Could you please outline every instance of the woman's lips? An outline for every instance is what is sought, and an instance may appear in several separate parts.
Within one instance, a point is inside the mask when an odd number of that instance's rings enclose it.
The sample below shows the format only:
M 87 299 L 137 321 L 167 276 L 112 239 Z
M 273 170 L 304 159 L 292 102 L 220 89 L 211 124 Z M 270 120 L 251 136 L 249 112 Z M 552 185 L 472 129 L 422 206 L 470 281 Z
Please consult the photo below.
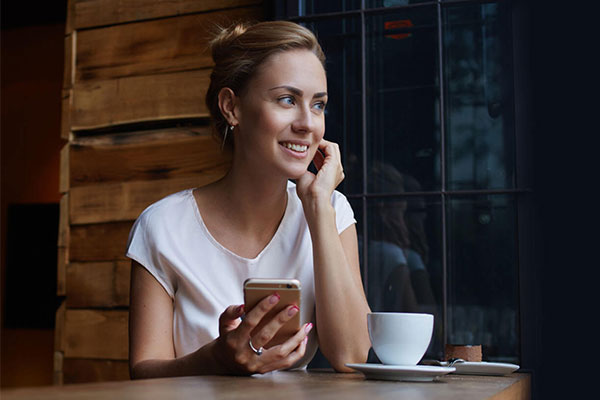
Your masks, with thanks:
M 309 147 L 307 144 L 303 144 L 290 142 L 279 142 L 280 146 L 289 154 L 297 158 L 304 158 L 308 155 L 308 151 Z

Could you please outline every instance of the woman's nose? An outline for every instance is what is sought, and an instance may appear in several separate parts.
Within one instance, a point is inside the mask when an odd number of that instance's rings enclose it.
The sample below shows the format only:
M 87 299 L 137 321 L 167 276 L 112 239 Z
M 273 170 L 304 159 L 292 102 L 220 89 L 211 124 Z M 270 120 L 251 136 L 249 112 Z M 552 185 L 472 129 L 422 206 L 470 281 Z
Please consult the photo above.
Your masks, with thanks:
M 315 123 L 314 119 L 315 117 L 308 107 L 309 106 L 305 106 L 297 108 L 298 112 L 297 111 L 296 117 L 292 125 L 293 130 L 301 133 L 305 133 L 310 132 L 314 129 Z

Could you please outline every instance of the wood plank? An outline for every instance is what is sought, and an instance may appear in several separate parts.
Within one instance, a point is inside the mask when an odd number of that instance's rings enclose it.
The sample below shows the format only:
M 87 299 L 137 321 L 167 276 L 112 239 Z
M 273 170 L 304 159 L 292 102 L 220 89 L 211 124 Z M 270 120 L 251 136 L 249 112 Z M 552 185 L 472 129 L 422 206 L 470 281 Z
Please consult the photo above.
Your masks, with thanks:
M 261 20 L 263 13 L 260 7 L 246 7 L 236 9 L 198 14 L 193 14 L 169 18 L 117 25 L 88 30 L 79 31 L 77 37 L 77 61 L 74 82 L 114 79 L 120 77 L 146 75 L 211 67 L 213 63 L 207 44 L 216 25 L 228 26 L 234 21 Z
M 72 142 L 70 149 L 70 186 L 75 187 L 99 183 L 162 179 L 166 179 L 205 174 L 211 174 L 229 169 L 231 156 L 229 152 L 221 152 L 220 146 L 210 134 L 210 127 L 199 127 L 197 128 L 180 128 L 151 132 L 146 135 L 132 135 L 136 140 L 129 139 L 126 135 L 103 135 L 103 137 L 114 137 L 110 142 L 85 144 Z
M 57 296 L 66 296 L 66 266 L 68 262 L 68 248 L 64 247 L 58 247 L 57 250 L 58 257 L 57 258 Z
M 65 358 L 63 364 L 64 384 L 72 384 L 92 382 L 118 381 L 129 380 L 129 366 L 128 361 L 116 360 L 80 359 L 73 359 Z
M 62 195 L 59 205 L 59 223 L 57 245 L 59 247 L 67 247 L 69 242 L 69 196 L 67 192 L 66 194 Z
M 70 263 L 67 267 L 67 279 L 68 295 L 66 299 L 68 309 L 79 308 L 93 308 L 98 307 L 109 308 L 129 305 L 129 293 L 130 273 L 131 265 L 130 261 L 117 261 L 113 262 Z
M 531 400 L 531 375 L 525 375 L 522 379 L 500 392 L 491 397 L 490 396 L 490 400 Z
M 67 309 L 65 316 L 65 358 L 88 358 L 122 360 L 128 359 L 128 311 L 118 310 L 99 311 L 91 310 L 77 310 Z
M 126 260 L 125 253 L 129 232 L 133 224 L 132 220 L 123 222 L 117 222 L 100 224 L 84 225 L 76 225 L 71 227 L 70 237 L 69 258 L 70 262 L 101 261 Z
M 176 178 L 147 181 L 137 181 L 118 183 L 112 183 L 90 186 L 83 186 L 72 188 L 69 194 L 70 214 L 70 221 L 72 225 L 100 223 L 112 221 L 126 221 L 135 220 L 143 210 L 151 204 L 170 194 L 189 188 L 206 185 L 217 180 L 226 174 L 227 169 L 223 167 L 207 171 L 201 174 Z
M 64 383 L 63 376 L 63 370 L 64 356 L 63 352 L 59 351 L 54 351 L 53 374 L 53 385 L 61 385 Z
M 63 85 L 63 89 L 68 89 L 72 88 L 74 81 L 75 64 L 75 60 L 74 55 L 76 54 L 75 49 L 75 42 L 76 32 L 74 32 L 65 36 L 64 47 L 64 64 Z
M 120 132 L 113 132 L 105 134 L 94 134 L 90 135 L 86 134 L 78 135 L 74 135 L 71 141 L 71 145 L 84 146 L 88 146 L 107 147 L 123 145 L 140 145 L 148 142 L 159 141 L 163 141 L 167 139 L 178 140 L 187 138 L 212 134 L 209 126 L 210 120 L 198 121 L 198 125 L 184 124 L 173 127 L 144 130 L 135 130 Z
M 69 140 L 71 133 L 71 118 L 72 96 L 72 89 L 62 89 L 61 112 L 61 127 L 60 136 L 62 139 Z
M 59 193 L 65 194 L 69 191 L 70 171 L 70 164 L 69 166 L 70 158 L 70 144 L 66 143 L 63 147 L 60 152 L 60 158 L 59 181 Z
M 78 29 L 106 25 L 118 24 L 126 22 L 143 20 L 220 9 L 256 4 L 261 4 L 263 0 L 138 0 L 74 0 L 72 15 L 72 29 Z
M 66 16 L 65 31 L 65 35 L 69 35 L 69 34 L 73 33 L 74 29 L 75 9 L 75 4 L 77 0 L 67 0 L 67 11 Z
M 145 121 L 184 118 L 199 118 L 208 117 L 209 113 L 204 102 L 204 96 L 209 84 L 210 69 L 198 70 L 153 75 L 128 77 L 96 82 L 75 84 L 72 95 L 71 130 L 93 129 L 128 123 L 133 123 Z
M 504 376 L 472 376 L 449 374 L 439 378 L 438 382 L 396 382 L 366 379 L 362 373 L 336 373 L 330 370 L 310 370 L 308 371 L 276 371 L 259 377 L 217 376 L 212 375 L 140 380 L 81 385 L 66 385 L 62 387 L 22 388 L 2 391 L 4 400 L 30 399 L 93 399 L 100 400 L 130 398 L 150 400 L 170 398 L 185 399 L 338 399 L 350 400 L 419 399 L 474 400 L 489 399 L 525 379 L 524 373 L 515 373 Z M 578 398 L 582 390 L 572 389 L 573 396 L 558 396 L 558 398 Z
M 55 314 L 55 321 L 54 344 L 54 350 L 57 352 L 64 352 L 65 346 L 65 325 L 66 305 L 65 301 L 62 301 Z

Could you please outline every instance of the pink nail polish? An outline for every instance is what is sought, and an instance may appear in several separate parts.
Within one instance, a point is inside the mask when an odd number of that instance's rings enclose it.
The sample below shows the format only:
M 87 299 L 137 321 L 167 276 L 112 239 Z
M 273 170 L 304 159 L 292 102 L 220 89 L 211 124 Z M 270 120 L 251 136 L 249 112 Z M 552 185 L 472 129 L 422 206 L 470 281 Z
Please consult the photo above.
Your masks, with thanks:
M 305 333 L 309 333 L 312 329 L 313 328 L 313 324 L 312 323 L 308 323 L 310 324 L 306 325 L 304 329 L 305 329 Z
M 294 316 L 299 310 L 299 308 L 295 305 L 294 305 L 290 307 L 288 311 L 288 316 Z
M 303 338 L 303 344 L 306 344 L 308 340 L 308 336 L 305 336 L 304 340 Z
M 274 304 L 278 302 L 280 299 L 280 298 L 279 294 L 275 292 L 270 298 L 269 300 L 270 304 Z
M 244 304 L 240 305 L 239 305 L 236 310 L 237 314 L 239 314 L 243 313 L 244 309 Z

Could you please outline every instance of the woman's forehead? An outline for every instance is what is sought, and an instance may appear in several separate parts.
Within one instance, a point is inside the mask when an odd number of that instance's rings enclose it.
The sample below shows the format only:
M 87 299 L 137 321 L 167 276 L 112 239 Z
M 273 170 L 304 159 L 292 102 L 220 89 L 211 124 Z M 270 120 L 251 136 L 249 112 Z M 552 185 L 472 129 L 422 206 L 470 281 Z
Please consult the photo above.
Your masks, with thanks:
M 303 91 L 307 91 L 313 93 L 326 91 L 327 83 L 325 71 L 321 63 L 315 54 L 308 50 L 301 49 L 275 53 L 266 59 L 258 68 L 255 75 L 251 81 L 255 84 L 262 87 L 263 85 L 271 87 L 284 86 L 292 86 L 297 87 Z

